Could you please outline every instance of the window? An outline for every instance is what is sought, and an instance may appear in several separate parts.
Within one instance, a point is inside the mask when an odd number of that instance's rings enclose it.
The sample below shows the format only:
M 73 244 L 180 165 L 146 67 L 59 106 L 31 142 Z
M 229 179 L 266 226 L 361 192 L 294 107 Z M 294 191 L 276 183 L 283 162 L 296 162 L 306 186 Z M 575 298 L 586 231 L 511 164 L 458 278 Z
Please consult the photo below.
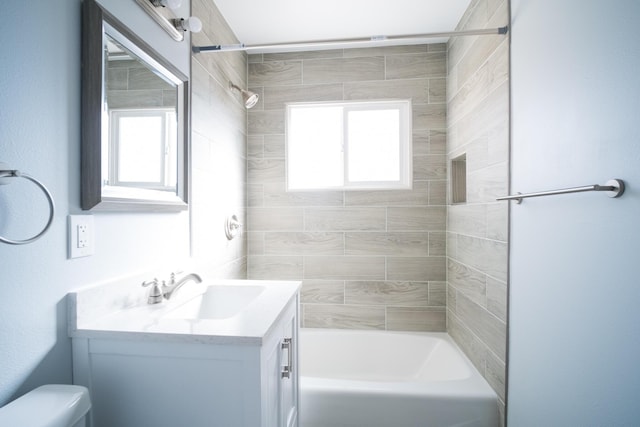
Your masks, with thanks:
M 177 178 L 175 165 L 177 161 L 176 152 L 177 129 L 174 109 L 112 109 L 110 113 L 110 142 L 111 146 L 108 179 L 109 185 L 128 187 L 139 187 L 160 190 L 175 191 Z
M 377 101 L 315 104 L 305 103 L 287 105 L 287 190 L 332 189 L 411 189 L 411 102 L 407 100 Z

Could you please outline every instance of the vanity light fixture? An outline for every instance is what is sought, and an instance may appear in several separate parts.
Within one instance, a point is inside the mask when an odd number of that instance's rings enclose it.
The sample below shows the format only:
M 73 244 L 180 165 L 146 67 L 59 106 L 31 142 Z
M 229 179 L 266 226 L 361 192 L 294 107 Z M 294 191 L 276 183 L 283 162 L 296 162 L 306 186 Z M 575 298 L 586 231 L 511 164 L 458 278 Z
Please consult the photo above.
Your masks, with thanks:
M 182 0 L 150 0 L 152 4 L 156 7 L 166 7 L 172 10 L 176 10 L 179 9 L 182 4 Z
M 182 0 L 135 0 L 175 41 L 182 41 L 184 38 L 184 32 L 188 31 L 195 32 L 200 32 L 202 29 L 202 21 L 196 17 L 182 18 L 175 17 L 174 11 L 178 10 L 182 4 Z
M 230 80 L 229 85 L 230 89 L 239 91 L 241 93 L 245 107 L 249 109 L 255 106 L 259 99 L 259 95 L 251 91 L 245 90 L 234 84 Z

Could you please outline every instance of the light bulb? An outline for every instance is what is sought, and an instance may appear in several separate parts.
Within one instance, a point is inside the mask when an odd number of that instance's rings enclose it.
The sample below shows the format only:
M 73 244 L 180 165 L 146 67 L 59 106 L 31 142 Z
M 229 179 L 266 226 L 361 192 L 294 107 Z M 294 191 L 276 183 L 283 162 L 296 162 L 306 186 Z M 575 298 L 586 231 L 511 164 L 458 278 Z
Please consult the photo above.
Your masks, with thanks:
M 202 21 L 198 18 L 194 16 L 191 16 L 183 21 L 182 24 L 184 31 L 190 31 L 194 33 L 197 33 L 201 31 L 203 26 Z

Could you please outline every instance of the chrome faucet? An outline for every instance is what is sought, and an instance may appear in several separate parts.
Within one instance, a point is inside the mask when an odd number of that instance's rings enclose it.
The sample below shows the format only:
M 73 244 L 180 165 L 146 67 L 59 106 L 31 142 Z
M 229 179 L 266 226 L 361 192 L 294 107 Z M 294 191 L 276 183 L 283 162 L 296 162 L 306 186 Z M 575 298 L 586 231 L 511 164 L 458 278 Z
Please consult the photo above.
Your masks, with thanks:
M 164 280 L 161 285 L 156 277 L 153 280 L 141 283 L 143 287 L 151 286 L 148 296 L 147 303 L 150 304 L 156 304 L 161 303 L 164 299 L 169 300 L 175 292 L 183 286 L 187 281 L 193 281 L 200 284 L 202 280 L 198 274 L 192 273 L 189 274 L 176 281 L 176 273 L 171 273 L 168 285 Z
M 143 288 L 144 287 L 150 287 L 147 299 L 147 304 L 157 304 L 163 302 L 163 293 L 159 282 L 157 278 L 153 278 L 155 279 L 149 281 L 145 281 L 141 284 Z
M 176 280 L 176 273 L 171 273 L 170 279 L 168 285 L 163 281 L 162 288 L 162 293 L 165 299 L 169 300 L 175 292 L 182 287 L 185 283 L 189 281 L 193 281 L 196 283 L 201 283 L 202 281 L 201 277 L 197 274 L 193 273 L 188 274 L 177 281 Z

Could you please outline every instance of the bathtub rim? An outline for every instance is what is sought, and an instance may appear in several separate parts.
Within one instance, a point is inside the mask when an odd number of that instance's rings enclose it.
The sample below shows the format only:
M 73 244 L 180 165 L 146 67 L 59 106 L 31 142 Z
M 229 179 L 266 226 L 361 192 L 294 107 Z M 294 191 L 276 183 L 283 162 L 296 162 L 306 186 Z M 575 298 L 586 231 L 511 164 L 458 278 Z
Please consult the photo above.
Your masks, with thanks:
M 364 333 L 376 335 L 405 335 L 434 338 L 445 341 L 454 348 L 466 365 L 470 373 L 468 377 L 460 379 L 421 381 L 402 380 L 394 381 L 384 381 L 332 378 L 307 376 L 300 372 L 300 389 L 308 392 L 319 393 L 327 393 L 338 388 L 345 393 L 372 395 L 393 394 L 406 397 L 418 396 L 429 397 L 485 399 L 498 401 L 498 395 L 450 335 L 446 332 L 396 331 L 356 329 L 318 328 L 300 328 L 300 347 L 303 343 L 303 336 L 307 333 L 330 333 L 353 334 Z

